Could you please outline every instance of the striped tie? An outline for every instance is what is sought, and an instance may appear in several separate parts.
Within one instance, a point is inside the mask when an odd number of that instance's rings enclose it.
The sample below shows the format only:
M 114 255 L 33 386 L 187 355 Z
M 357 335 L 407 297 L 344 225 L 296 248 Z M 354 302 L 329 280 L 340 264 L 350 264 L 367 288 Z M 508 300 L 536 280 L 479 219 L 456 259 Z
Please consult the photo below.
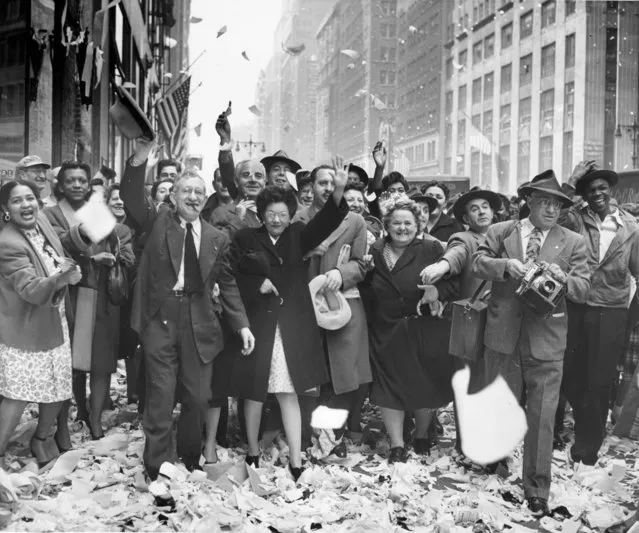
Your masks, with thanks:
M 536 261 L 539 255 L 540 250 L 542 242 L 542 231 L 535 227 L 529 238 L 526 250 L 526 262 Z

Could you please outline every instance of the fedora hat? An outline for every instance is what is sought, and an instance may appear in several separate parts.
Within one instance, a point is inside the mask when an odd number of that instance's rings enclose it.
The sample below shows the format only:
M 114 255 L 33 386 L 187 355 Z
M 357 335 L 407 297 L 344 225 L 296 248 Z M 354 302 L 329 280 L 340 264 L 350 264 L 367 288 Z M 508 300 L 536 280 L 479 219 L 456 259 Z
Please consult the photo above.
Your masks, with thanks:
M 564 208 L 573 205 L 573 200 L 563 193 L 560 185 L 553 171 L 552 170 L 548 170 L 536 176 L 530 183 L 522 185 L 518 190 L 519 194 L 524 197 L 534 192 L 541 192 L 554 196 L 562 202 Z
M 347 171 L 351 172 L 351 171 L 357 174 L 361 183 L 366 187 L 368 186 L 369 182 L 369 177 L 366 171 L 361 167 L 357 165 L 350 163 Z
M 109 108 L 109 115 L 123 136 L 130 140 L 144 137 L 150 140 L 154 140 L 155 134 L 148 118 L 128 91 L 127 91 L 120 86 L 116 86 L 116 102 Z
M 598 169 L 590 171 L 578 180 L 575 186 L 575 193 L 581 196 L 585 193 L 587 184 L 597 179 L 602 179 L 607 180 L 611 188 L 619 182 L 619 177 L 617 173 L 611 170 Z
M 264 166 L 267 173 L 270 171 L 270 167 L 277 161 L 282 161 L 286 163 L 290 168 L 291 172 L 295 173 L 301 169 L 301 165 L 295 161 L 289 158 L 287 154 L 282 150 L 277 150 L 272 156 L 268 156 L 262 159 L 261 162 Z
M 319 275 L 311 280 L 309 284 L 309 288 L 317 322 L 320 327 L 327 330 L 337 330 L 345 326 L 351 320 L 351 308 L 341 291 L 323 293 L 319 293 L 319 291 L 326 281 L 326 275 Z
M 502 207 L 502 200 L 499 194 L 488 190 L 476 189 L 467 192 L 460 196 L 454 204 L 452 208 L 452 212 L 456 219 L 464 224 L 463 216 L 464 218 L 466 205 L 471 201 L 477 199 L 483 199 L 488 201 L 492 210 L 496 212 Z
M 410 200 L 416 203 L 426 203 L 428 206 L 430 212 L 436 209 L 438 204 L 436 199 L 432 197 L 424 195 L 418 190 L 409 196 Z

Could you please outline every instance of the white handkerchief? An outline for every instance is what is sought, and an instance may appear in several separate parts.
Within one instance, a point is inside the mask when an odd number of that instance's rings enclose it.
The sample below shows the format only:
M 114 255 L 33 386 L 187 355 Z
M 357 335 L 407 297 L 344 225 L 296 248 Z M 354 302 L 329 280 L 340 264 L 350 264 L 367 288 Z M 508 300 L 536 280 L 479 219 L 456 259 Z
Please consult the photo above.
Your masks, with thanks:
M 84 206 L 77 210 L 75 214 L 77 221 L 81 223 L 86 233 L 93 243 L 98 243 L 105 239 L 114 230 L 116 222 L 115 218 L 99 194 L 92 194 L 90 198 Z

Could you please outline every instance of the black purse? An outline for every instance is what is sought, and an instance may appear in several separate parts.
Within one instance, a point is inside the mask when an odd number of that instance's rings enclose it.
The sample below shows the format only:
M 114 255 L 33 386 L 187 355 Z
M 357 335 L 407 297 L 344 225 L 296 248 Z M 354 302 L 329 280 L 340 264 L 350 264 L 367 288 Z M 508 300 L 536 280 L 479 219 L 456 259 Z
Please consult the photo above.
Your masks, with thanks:
M 129 297 L 129 288 L 128 277 L 126 268 L 121 261 L 121 249 L 119 237 L 114 232 L 111 242 L 111 247 L 116 260 L 115 264 L 109 268 L 107 282 L 107 289 L 109 300 L 114 306 L 121 306 L 125 304 Z M 115 239 L 115 246 L 112 244 Z

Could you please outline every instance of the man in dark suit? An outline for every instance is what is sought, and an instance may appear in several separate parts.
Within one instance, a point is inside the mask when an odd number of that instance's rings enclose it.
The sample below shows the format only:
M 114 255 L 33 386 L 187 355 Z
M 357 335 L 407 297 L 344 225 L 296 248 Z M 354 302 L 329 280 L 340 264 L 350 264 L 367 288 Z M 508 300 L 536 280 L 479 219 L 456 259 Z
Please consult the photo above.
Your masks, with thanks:
M 199 217 L 206 199 L 206 186 L 199 175 L 182 175 L 175 181 L 171 197 L 175 210 L 161 204 L 159 210 L 149 209 L 144 192 L 145 165 L 153 143 L 139 139 L 133 156 L 127 164 L 121 185 L 121 196 L 130 215 L 148 236 L 138 270 L 131 321 L 133 329 L 138 332 L 143 346 L 146 372 L 147 394 L 143 425 L 146 438 L 144 456 L 145 467 L 150 478 L 155 479 L 163 462 L 172 460 L 172 416 L 176 387 L 180 389 L 181 414 L 178 424 L 177 453 L 189 470 L 199 468 L 204 413 L 211 395 L 211 376 L 212 362 L 223 346 L 222 329 L 214 306 L 214 286 L 219 286 L 221 304 L 229 327 L 242 337 L 244 355 L 252 352 L 254 340 L 235 280 L 230 271 L 227 259 L 229 239 Z
M 523 277 L 534 262 L 547 263 L 554 276 L 566 285 L 568 298 L 575 302 L 584 302 L 590 286 L 584 237 L 557 225 L 561 207 L 572 205 L 571 200 L 561 192 L 560 186 L 552 171 L 548 171 L 546 176 L 521 190 L 531 211 L 529 217 L 522 220 L 501 222 L 490 227 L 484 243 L 480 245 L 473 258 L 473 271 L 478 277 L 493 281 L 484 340 L 487 381 L 491 381 L 501 372 L 516 396 L 521 398 L 525 390 L 528 431 L 524 441 L 523 482 L 525 498 L 532 513 L 537 516 L 548 514 L 548 501 L 551 477 L 553 426 L 562 377 L 562 365 L 567 339 L 568 318 L 566 312 L 566 302 L 562 299 L 549 318 L 538 314 L 519 299 L 515 293 Z

